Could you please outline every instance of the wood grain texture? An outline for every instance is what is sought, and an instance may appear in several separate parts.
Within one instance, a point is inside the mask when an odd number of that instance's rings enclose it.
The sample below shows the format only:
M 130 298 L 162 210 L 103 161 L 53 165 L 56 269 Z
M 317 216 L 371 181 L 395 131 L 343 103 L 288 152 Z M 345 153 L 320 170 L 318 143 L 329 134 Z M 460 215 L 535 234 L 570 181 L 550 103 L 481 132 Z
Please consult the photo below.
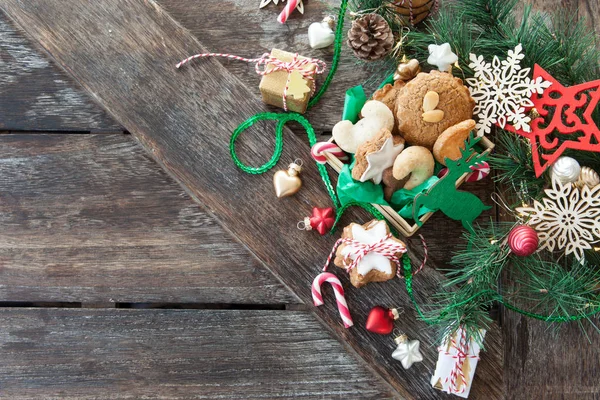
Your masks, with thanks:
M 296 222 L 309 213 L 311 206 L 327 206 L 329 202 L 315 167 L 308 162 L 301 175 L 305 185 L 297 196 L 277 201 L 272 192 L 272 173 L 254 177 L 241 172 L 231 163 L 227 143 L 234 128 L 247 117 L 264 108 L 242 82 L 212 59 L 178 71 L 174 70 L 174 64 L 189 53 L 206 50 L 187 30 L 179 26 L 156 3 L 133 0 L 93 2 L 75 1 L 65 7 L 63 1 L 7 0 L 0 4 L 5 11 L 47 49 L 122 124 L 140 140 L 144 147 L 217 216 L 227 229 L 231 231 L 306 303 L 311 304 L 310 283 L 321 267 L 336 238 L 329 236 L 321 238 L 313 233 L 299 232 L 295 229 Z M 343 329 L 329 289 L 325 289 L 326 305 L 316 309 L 316 313 L 335 335 L 390 383 L 401 397 L 434 399 L 441 394 L 431 388 L 427 378 L 432 371 L 437 358 L 435 334 L 415 318 L 402 282 L 395 280 L 384 284 L 374 284 L 359 290 L 348 288 L 348 298 L 357 326 L 349 330 Z M 401 322 L 401 330 L 422 341 L 425 361 L 406 371 L 389 355 L 395 346 L 391 338 L 374 335 L 362 327 L 368 311 L 376 304 L 406 307 L 406 316 Z M 502 397 L 499 340 L 490 332 L 489 353 L 483 356 L 472 397 L 494 399 Z M 262 125 L 243 140 L 243 159 L 253 161 L 264 160 L 272 142 L 271 134 L 255 134 L 266 131 Z M 424 300 L 437 290 L 442 275 L 429 268 L 417 278 L 416 289 Z M 307 158 L 309 148 L 287 130 L 281 166 L 299 156 Z M 432 236 L 438 228 L 430 223 L 422 232 Z M 352 212 L 342 222 L 365 220 Z M 409 246 L 416 263 L 419 252 L 410 239 Z M 347 288 L 348 278 L 337 271 Z
M 299 302 L 284 286 L 259 264 L 253 255 L 227 233 L 178 186 L 144 151 L 129 135 L 75 135 L 13 134 L 0 136 L 0 220 L 3 227 L 0 237 L 0 301 L 139 302 L 252 303 L 269 304 Z
M 309 312 L 266 311 L 143 310 L 21 309 L 0 309 L 0 356 L 3 361 L 0 367 L 1 397 L 13 399 L 213 399 L 217 398 L 260 399 L 268 398 L 289 399 L 382 399 L 391 397 L 382 384 L 345 352 L 341 345 L 327 334 Z
M 333 54 L 333 45 L 325 49 L 311 49 L 308 43 L 308 28 L 311 23 L 321 21 L 326 15 L 337 15 L 340 0 L 312 0 L 306 3 L 304 15 L 293 13 L 285 25 L 277 23 L 277 16 L 283 8 L 283 4 L 276 5 L 272 3 L 263 9 L 258 8 L 258 1 L 223 0 L 219 1 L 205 1 L 157 0 L 159 4 L 204 44 L 209 51 L 230 53 L 252 58 L 257 57 L 276 48 L 310 57 L 322 59 L 330 66 Z M 344 40 L 344 49 L 338 71 L 328 91 L 317 106 L 312 109 L 306 114 L 317 132 L 330 132 L 333 125 L 340 120 L 343 108 L 345 91 L 350 88 L 368 80 L 372 74 L 365 63 L 360 64 L 346 45 Z M 244 82 L 255 98 L 260 98 L 258 87 L 261 77 L 255 73 L 253 65 L 232 61 L 219 60 L 230 72 Z M 194 55 L 199 49 L 189 49 Z M 324 77 L 319 77 L 316 82 L 322 81 Z
M 0 12 L 0 130 L 83 131 L 97 131 L 116 132 L 124 130 L 117 124 L 66 74 L 59 68 L 19 30 L 9 21 L 4 13 Z

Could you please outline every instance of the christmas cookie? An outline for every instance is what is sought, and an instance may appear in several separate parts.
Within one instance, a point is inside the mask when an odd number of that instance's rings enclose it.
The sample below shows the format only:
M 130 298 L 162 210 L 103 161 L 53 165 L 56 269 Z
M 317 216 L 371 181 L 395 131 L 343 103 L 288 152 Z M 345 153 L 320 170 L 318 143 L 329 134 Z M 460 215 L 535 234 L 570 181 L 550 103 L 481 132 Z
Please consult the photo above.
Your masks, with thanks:
M 384 128 L 391 132 L 394 128 L 395 120 L 392 112 L 384 103 L 374 100 L 370 100 L 364 105 L 361 111 L 362 119 L 355 124 L 350 121 L 346 120 L 338 122 L 332 129 L 333 138 L 338 146 L 343 150 L 349 153 L 355 153 L 361 144 L 372 139 Z
M 382 181 L 384 194 L 384 199 L 390 203 L 392 197 L 395 192 L 403 188 L 406 183 L 410 178 L 410 174 L 402 180 L 399 180 L 393 177 L 393 166 L 384 170 L 383 175 Z
M 427 73 L 419 73 L 415 78 L 408 82 L 396 99 L 396 116 L 398 130 L 409 145 L 423 146 L 431 150 L 439 136 L 448 128 L 472 117 L 475 103 L 471 97 L 468 89 L 463 85 L 462 80 L 447 73 L 435 71 Z M 437 102 L 434 101 L 437 94 Z
M 393 165 L 393 177 L 399 180 L 404 180 L 410 173 L 410 177 L 404 186 L 405 189 L 413 189 L 423 183 L 433 175 L 435 163 L 432 153 L 427 148 L 420 146 L 411 146 L 398 155 Z
M 355 164 L 352 170 L 352 177 L 356 180 L 363 182 L 371 180 L 376 184 L 381 183 L 383 171 L 393 165 L 394 161 L 404 148 L 404 139 L 398 136 L 393 136 L 390 131 L 384 128 L 372 139 L 360 145 L 357 150 L 355 157 Z
M 375 251 L 367 253 L 350 271 L 349 274 L 352 285 L 358 288 L 372 282 L 382 282 L 393 278 L 396 274 L 396 264 L 385 256 Z M 384 221 L 377 220 L 373 220 L 363 225 L 353 223 L 344 228 L 342 238 L 346 239 L 350 239 L 361 245 L 371 245 L 376 243 L 385 238 L 390 232 L 388 226 Z M 341 268 L 348 269 L 361 252 L 361 248 L 357 245 L 347 244 L 344 243 L 337 248 L 334 264 Z M 399 251 L 395 254 L 399 259 L 406 250 L 405 244 L 398 239 L 391 237 L 386 240 L 383 243 L 390 246 L 394 246 Z
M 396 108 L 396 100 L 401 90 L 406 84 L 403 80 L 398 80 L 393 84 L 387 84 L 381 88 L 376 91 L 373 95 L 372 99 L 379 101 L 385 104 L 390 110 L 390 111 L 394 112 Z
M 451 160 L 457 160 L 462 157 L 461 150 L 465 148 L 465 141 L 469 136 L 470 132 L 476 128 L 476 122 L 471 119 L 459 123 L 447 129 L 439 136 L 434 145 L 433 150 L 433 154 L 436 160 L 441 164 L 446 165 L 445 160 L 447 158 Z

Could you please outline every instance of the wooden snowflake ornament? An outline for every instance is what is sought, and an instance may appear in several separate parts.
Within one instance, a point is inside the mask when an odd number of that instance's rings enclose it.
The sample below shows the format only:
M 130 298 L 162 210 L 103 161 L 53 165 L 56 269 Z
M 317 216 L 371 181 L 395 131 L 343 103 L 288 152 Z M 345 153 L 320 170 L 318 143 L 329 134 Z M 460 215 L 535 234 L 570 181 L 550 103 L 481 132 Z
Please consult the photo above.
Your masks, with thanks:
M 584 260 L 584 250 L 592 249 L 592 244 L 600 241 L 600 184 L 592 188 L 584 186 L 580 189 L 571 184 L 563 184 L 557 179 L 553 179 L 552 188 L 545 189 L 546 197 L 540 202 L 536 200 L 532 206 L 516 208 L 517 212 L 524 218 L 526 223 L 537 231 L 540 242 L 540 249 L 546 249 L 552 251 L 564 249 L 565 254 L 572 254 L 580 260 Z
M 468 66 L 474 70 L 474 78 L 466 79 L 471 91 L 471 95 L 477 104 L 473 112 L 478 116 L 477 131 L 479 137 L 491 132 L 491 126 L 497 124 L 503 129 L 508 121 L 517 129 L 521 129 L 528 133 L 531 129 L 528 123 L 532 120 L 525 114 L 527 108 L 533 107 L 533 103 L 530 98 L 534 93 L 540 94 L 552 84 L 541 77 L 529 78 L 530 68 L 521 69 L 520 62 L 525 56 L 522 52 L 522 47 L 520 43 L 514 50 L 509 50 L 507 58 L 501 62 L 496 55 L 490 63 L 485 61 L 483 57 L 470 54 L 471 62 Z

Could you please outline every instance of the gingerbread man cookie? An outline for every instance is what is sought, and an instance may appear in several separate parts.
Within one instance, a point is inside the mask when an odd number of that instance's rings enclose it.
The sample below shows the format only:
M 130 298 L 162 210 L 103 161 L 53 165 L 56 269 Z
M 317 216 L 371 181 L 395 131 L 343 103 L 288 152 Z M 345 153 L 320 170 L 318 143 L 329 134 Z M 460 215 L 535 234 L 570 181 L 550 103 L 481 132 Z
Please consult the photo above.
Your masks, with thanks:
M 384 170 L 392 166 L 397 156 L 401 153 L 404 148 L 404 139 L 398 136 L 393 136 L 390 131 L 384 128 L 372 139 L 360 145 L 355 155 L 355 164 L 352 170 L 352 177 L 356 180 L 363 182 L 371 180 L 376 184 L 381 183 Z
M 350 272 L 349 274 L 352 285 L 358 288 L 372 282 L 382 282 L 392 279 L 396 274 L 397 267 L 395 263 L 385 256 L 375 251 L 366 254 Z M 388 236 L 390 232 L 388 227 L 385 221 L 377 220 L 373 220 L 363 225 L 353 223 L 345 227 L 343 231 L 342 238 L 351 239 L 361 244 L 370 245 L 377 243 Z M 348 244 L 342 244 L 337 249 L 334 264 L 341 268 L 347 269 L 358 256 L 361 250 L 359 247 Z M 399 259 L 406 250 L 406 245 L 398 239 L 392 236 L 382 243 L 391 245 L 399 250 L 395 254 Z
M 407 144 L 422 146 L 432 150 L 437 138 L 448 128 L 458 123 L 472 118 L 475 102 L 471 97 L 468 88 L 464 86 L 461 79 L 454 77 L 448 73 L 434 70 L 428 73 L 419 73 L 415 78 L 408 82 L 396 99 L 396 118 L 398 131 L 405 139 Z

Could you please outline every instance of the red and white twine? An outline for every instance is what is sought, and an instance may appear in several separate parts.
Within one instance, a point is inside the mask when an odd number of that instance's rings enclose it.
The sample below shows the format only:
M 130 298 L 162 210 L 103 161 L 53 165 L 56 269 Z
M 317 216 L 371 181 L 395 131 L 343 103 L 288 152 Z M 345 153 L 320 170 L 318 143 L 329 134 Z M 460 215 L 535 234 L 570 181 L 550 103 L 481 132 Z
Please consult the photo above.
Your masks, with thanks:
M 283 93 L 283 109 L 288 112 L 287 103 L 287 94 L 290 81 L 291 73 L 295 71 L 301 74 L 303 78 L 310 81 L 314 81 L 314 74 L 322 74 L 326 69 L 326 64 L 324 61 L 317 59 L 300 58 L 298 53 L 294 54 L 291 61 L 288 62 L 280 60 L 274 57 L 269 53 L 265 53 L 259 58 L 250 59 L 226 53 L 201 53 L 189 57 L 176 64 L 177 69 L 193 60 L 200 58 L 217 57 L 225 58 L 250 63 L 255 63 L 255 70 L 257 74 L 264 76 L 277 71 L 287 71 L 288 75 Z M 313 63 L 317 67 L 313 70 L 304 68 Z M 263 64 L 264 68 L 260 69 Z
M 321 285 L 326 282 L 330 283 L 334 291 L 339 312 L 345 328 L 353 327 L 353 322 L 344 295 L 344 290 L 340 281 L 334 274 L 325 272 L 318 275 L 314 280 L 312 286 L 312 296 L 315 306 L 320 306 L 324 304 L 321 292 Z
M 479 356 L 475 355 L 469 355 L 469 341 L 466 336 L 466 329 L 460 328 L 461 333 L 458 345 L 454 337 L 450 338 L 450 343 L 452 348 L 456 349 L 456 354 L 452 354 L 445 350 L 444 346 L 438 347 L 438 351 L 442 354 L 449 356 L 456 360 L 449 376 L 445 378 L 445 383 L 451 382 L 450 383 L 449 389 L 451 393 L 464 393 L 468 385 L 468 381 L 464 373 L 463 368 L 464 363 L 467 358 L 479 360 Z M 457 376 L 460 376 L 462 383 L 461 389 L 458 389 L 457 380 Z
M 396 265 L 397 272 L 396 273 L 399 278 L 403 279 L 402 270 L 402 265 L 400 259 L 397 255 L 399 253 L 403 254 L 407 252 L 407 248 L 400 243 L 394 241 L 386 243 L 387 239 L 394 238 L 391 233 L 374 243 L 366 244 L 350 238 L 341 238 L 336 241 L 328 257 L 324 266 L 323 271 L 327 271 L 330 264 L 336 253 L 337 248 L 342 244 L 349 246 L 352 248 L 350 255 L 356 256 L 348 266 L 346 266 L 346 271 L 349 272 L 357 266 L 367 254 L 374 252 L 387 258 Z M 422 262 L 418 269 L 412 274 L 414 275 L 421 271 L 427 262 L 428 254 L 426 243 L 422 235 L 420 235 L 424 249 L 424 257 Z

